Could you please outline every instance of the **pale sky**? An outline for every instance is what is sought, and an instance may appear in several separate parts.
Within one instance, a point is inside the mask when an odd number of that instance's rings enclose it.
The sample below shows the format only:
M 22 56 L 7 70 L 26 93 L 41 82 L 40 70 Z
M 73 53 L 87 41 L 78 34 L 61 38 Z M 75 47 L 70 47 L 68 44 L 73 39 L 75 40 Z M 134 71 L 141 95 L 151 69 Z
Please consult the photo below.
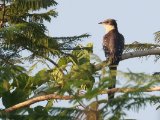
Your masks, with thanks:
M 59 16 L 55 19 L 53 19 L 51 23 L 47 23 L 48 28 L 49 30 L 49 34 L 53 36 L 70 36 L 79 35 L 85 33 L 91 34 L 91 37 L 82 43 L 94 42 L 94 53 L 100 56 L 101 60 L 105 60 L 104 54 L 102 48 L 102 38 L 105 33 L 104 28 L 97 23 L 109 18 L 113 18 L 117 20 L 119 31 L 124 35 L 125 39 L 125 43 L 131 43 L 135 41 L 141 42 L 145 42 L 154 43 L 154 33 L 160 30 L 160 18 L 159 14 L 160 8 L 160 0 L 56 0 L 60 4 L 55 8 L 59 12 Z M 142 58 L 144 59 L 136 59 L 138 58 L 122 61 L 120 64 L 118 69 L 124 71 L 130 70 L 134 72 L 139 72 L 152 73 L 156 71 L 160 71 L 159 63 L 160 65 L 160 59 L 156 64 L 152 56 L 150 59 Z M 148 107 L 141 110 L 139 114 L 132 111 L 128 111 L 128 118 L 134 118 L 137 120 L 160 120 L 160 111 L 156 111 L 154 107 Z

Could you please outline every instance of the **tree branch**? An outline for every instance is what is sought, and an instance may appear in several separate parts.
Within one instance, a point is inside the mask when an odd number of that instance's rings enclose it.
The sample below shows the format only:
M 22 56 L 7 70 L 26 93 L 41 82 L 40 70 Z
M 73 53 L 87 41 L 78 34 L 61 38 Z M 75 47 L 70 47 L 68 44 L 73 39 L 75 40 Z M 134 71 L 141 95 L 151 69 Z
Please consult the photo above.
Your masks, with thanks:
M 150 50 L 138 51 L 126 53 L 122 55 L 122 60 L 123 60 L 136 57 L 141 57 L 151 55 L 160 55 L 160 49 L 152 49 Z
M 137 57 L 142 57 L 150 55 L 160 55 L 160 49 L 152 49 L 150 50 L 137 51 L 133 52 L 125 53 L 122 55 L 122 57 L 121 61 L 124 60 Z M 109 61 L 104 61 L 94 66 L 95 67 L 95 71 L 101 70 L 102 68 L 108 65 L 109 65 Z
M 160 91 L 160 86 L 156 86 L 158 87 L 147 88 L 149 89 L 135 88 L 115 88 L 107 90 L 101 91 L 101 94 L 116 93 L 118 92 L 121 93 L 134 92 L 139 91 L 143 92 L 147 92 Z
M 11 112 L 16 110 L 22 108 L 29 106 L 32 104 L 42 101 L 47 100 L 53 99 L 68 100 L 74 99 L 74 97 L 72 96 L 67 96 L 66 94 L 66 96 L 54 94 L 47 94 L 49 95 L 44 95 L 32 98 L 21 103 L 15 105 L 4 110 L 6 112 Z M 147 92 L 160 91 L 160 86 L 156 87 L 155 87 L 147 89 L 137 88 L 138 89 L 134 88 L 115 88 L 102 91 L 98 92 L 101 94 L 115 93 L 117 92 L 121 93 L 134 92 L 139 91 L 143 92 Z
M 4 110 L 6 112 L 11 112 L 18 109 L 29 106 L 30 105 L 41 101 L 53 99 L 68 100 L 73 99 L 73 96 L 65 96 L 54 94 L 47 94 L 49 95 L 44 95 L 36 97 L 30 99 L 15 105 Z

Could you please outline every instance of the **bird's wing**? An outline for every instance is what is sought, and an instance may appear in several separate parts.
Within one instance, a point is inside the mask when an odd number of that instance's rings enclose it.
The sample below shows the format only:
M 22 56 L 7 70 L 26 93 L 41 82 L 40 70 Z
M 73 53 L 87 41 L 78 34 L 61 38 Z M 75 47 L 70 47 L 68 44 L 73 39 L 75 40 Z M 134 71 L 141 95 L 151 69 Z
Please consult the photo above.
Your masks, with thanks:
M 109 56 L 111 57 L 115 56 L 116 52 L 116 48 L 117 40 L 115 35 L 111 34 L 108 35 L 108 36 L 103 39 L 105 39 L 104 42 L 105 47 L 108 51 Z
M 119 56 L 121 56 L 123 52 L 124 48 L 124 36 L 121 34 L 119 34 L 119 38 L 118 43 L 119 41 L 118 45 L 118 48 Z

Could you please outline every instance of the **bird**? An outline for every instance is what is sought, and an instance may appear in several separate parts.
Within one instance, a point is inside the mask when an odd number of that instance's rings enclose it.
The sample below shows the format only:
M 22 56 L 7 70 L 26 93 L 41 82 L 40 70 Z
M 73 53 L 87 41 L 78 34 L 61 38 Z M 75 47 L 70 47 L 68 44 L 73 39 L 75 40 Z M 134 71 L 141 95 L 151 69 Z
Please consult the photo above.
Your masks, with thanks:
M 103 25 L 106 31 L 106 33 L 103 38 L 103 48 L 105 55 L 107 61 L 108 59 L 109 63 L 109 69 L 110 73 L 109 75 L 110 79 L 108 87 L 108 89 L 111 89 L 116 87 L 116 81 L 117 67 L 121 59 L 122 54 L 124 49 L 124 37 L 120 32 L 119 34 L 117 23 L 115 19 L 109 19 L 105 20 L 105 21 L 98 23 Z M 108 100 L 112 100 L 114 97 L 114 93 L 108 93 Z

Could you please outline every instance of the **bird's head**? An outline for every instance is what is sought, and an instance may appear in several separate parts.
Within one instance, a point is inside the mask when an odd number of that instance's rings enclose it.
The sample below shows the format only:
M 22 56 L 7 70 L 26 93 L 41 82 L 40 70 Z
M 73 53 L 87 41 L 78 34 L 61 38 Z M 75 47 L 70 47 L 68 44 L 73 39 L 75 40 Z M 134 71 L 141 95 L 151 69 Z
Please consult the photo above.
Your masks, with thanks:
M 118 30 L 116 20 L 112 19 L 108 19 L 104 21 L 99 23 L 100 24 L 102 24 L 106 30 L 107 31 L 109 32 L 110 31 L 114 29 Z

